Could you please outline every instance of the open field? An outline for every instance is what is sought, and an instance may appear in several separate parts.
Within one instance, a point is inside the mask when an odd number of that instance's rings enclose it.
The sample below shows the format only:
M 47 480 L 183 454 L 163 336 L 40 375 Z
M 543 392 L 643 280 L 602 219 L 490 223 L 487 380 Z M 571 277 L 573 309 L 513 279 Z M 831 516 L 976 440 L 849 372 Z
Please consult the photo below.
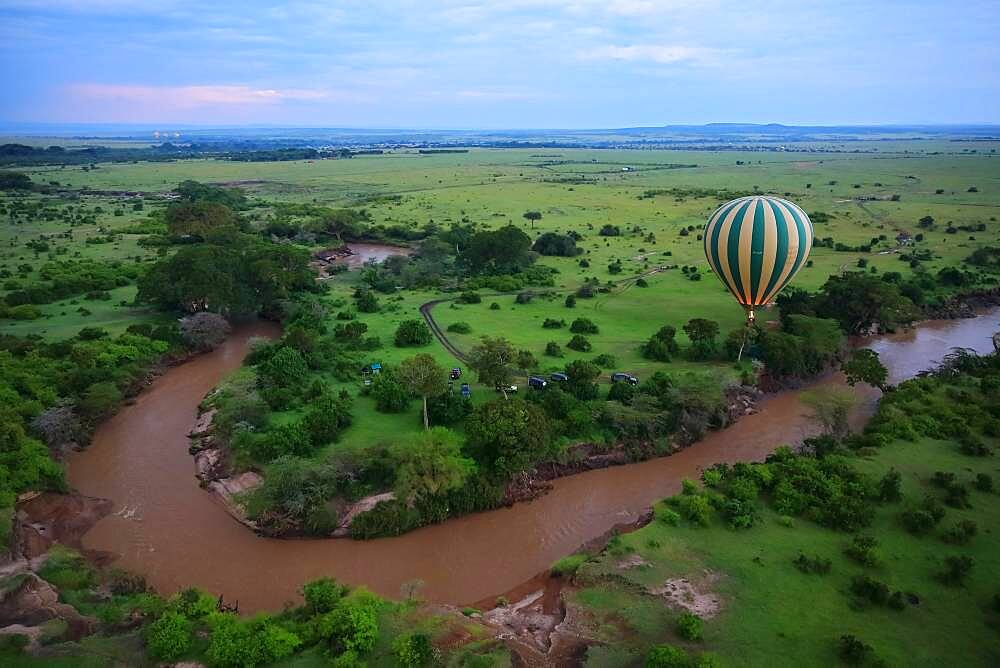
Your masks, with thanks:
M 725 665 L 836 665 L 839 637 L 850 633 L 870 645 L 885 665 L 932 666 L 937 665 L 994 666 L 1000 656 L 995 574 L 1000 566 L 1000 542 L 995 530 L 1000 519 L 995 492 L 972 489 L 977 473 L 996 478 L 1000 469 L 992 459 L 964 456 L 953 439 L 898 441 L 848 461 L 876 481 L 893 468 L 902 475 L 902 501 L 880 505 L 872 524 L 859 532 L 877 538 L 877 564 L 866 567 L 844 554 L 854 535 L 821 526 L 805 518 L 783 517 L 767 504 L 754 527 L 736 531 L 716 516 L 706 528 L 682 522 L 678 527 L 657 520 L 641 530 L 617 538 L 602 556 L 583 566 L 576 577 L 582 588 L 571 597 L 613 648 L 592 648 L 589 666 L 637 666 L 636 652 L 650 643 L 670 643 L 696 652 L 715 652 Z M 948 507 L 939 527 L 920 537 L 903 529 L 900 514 L 926 497 L 942 498 L 942 490 L 930 482 L 938 471 L 955 474 L 958 484 L 970 489 L 967 508 Z M 704 619 L 704 640 L 689 642 L 672 631 L 684 606 L 694 603 L 669 604 L 647 591 L 683 578 L 690 582 L 697 593 L 718 601 L 718 610 L 699 613 Z M 902 611 L 861 601 L 851 593 L 852 578 L 863 574 L 886 583 L 891 591 L 902 591 L 908 601 Z M 947 556 L 970 556 L 975 565 L 963 585 L 948 584 L 937 578 Z M 942 540 L 943 531 L 963 521 L 972 521 L 980 531 L 968 544 L 958 545 Z M 831 560 L 828 574 L 806 574 L 792 564 L 799 554 Z M 661 503 L 656 510 L 658 518 L 668 507 Z

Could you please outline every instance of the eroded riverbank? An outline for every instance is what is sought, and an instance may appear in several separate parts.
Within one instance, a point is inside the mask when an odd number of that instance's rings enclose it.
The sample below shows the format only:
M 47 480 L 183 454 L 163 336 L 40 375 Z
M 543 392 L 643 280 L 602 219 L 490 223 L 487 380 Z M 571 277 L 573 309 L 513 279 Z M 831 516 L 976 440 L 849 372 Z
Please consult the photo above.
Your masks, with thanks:
M 701 469 L 717 462 L 760 459 L 780 444 L 800 441 L 811 429 L 799 400 L 800 390 L 763 398 L 758 412 L 670 457 L 587 472 L 554 481 L 551 492 L 533 502 L 456 519 L 396 538 L 364 542 L 329 540 L 278 540 L 259 537 L 234 521 L 200 486 L 193 474 L 187 434 L 196 418 L 199 401 L 222 377 L 240 365 L 249 338 L 274 332 L 264 323 L 238 328 L 223 347 L 167 372 L 132 404 L 99 428 L 90 449 L 70 457 L 69 482 L 82 494 L 112 499 L 114 509 L 83 537 L 83 547 L 120 554 L 119 565 L 145 575 L 164 594 L 192 584 L 240 602 L 241 610 L 276 608 L 295 597 L 300 583 L 326 574 L 352 584 L 364 584 L 380 593 L 396 597 L 403 583 L 418 579 L 424 582 L 421 593 L 427 600 L 460 604 L 483 600 L 531 579 L 558 559 L 617 524 L 635 521 L 651 502 L 677 491 L 683 478 L 697 476 Z M 1000 308 L 976 319 L 929 322 L 910 332 L 873 341 L 895 381 L 915 374 L 957 346 L 991 350 L 990 335 L 1000 327 Z M 878 392 L 859 386 L 858 422 L 870 413 Z M 843 383 L 833 375 L 820 383 Z

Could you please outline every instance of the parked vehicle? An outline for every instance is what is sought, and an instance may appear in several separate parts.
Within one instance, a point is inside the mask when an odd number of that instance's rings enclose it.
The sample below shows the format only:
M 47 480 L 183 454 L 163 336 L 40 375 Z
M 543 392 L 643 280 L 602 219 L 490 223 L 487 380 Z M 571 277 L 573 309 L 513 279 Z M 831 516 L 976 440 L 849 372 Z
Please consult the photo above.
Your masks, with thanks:
M 631 385 L 637 385 L 639 381 L 636 377 L 630 374 L 622 372 L 616 372 L 611 375 L 611 379 L 612 383 L 625 382 Z
M 462 372 L 461 368 L 452 368 L 450 374 L 450 379 L 456 380 L 460 377 Z
M 568 377 L 565 373 L 558 372 L 550 374 L 549 379 L 552 382 L 557 382 L 559 383 L 566 382 L 570 379 Z
M 541 376 L 533 375 L 528 378 L 528 387 L 535 389 L 543 389 L 547 386 L 547 381 Z
M 471 389 L 468 383 L 463 383 L 461 386 L 461 393 L 462 397 L 467 398 L 471 398 Z

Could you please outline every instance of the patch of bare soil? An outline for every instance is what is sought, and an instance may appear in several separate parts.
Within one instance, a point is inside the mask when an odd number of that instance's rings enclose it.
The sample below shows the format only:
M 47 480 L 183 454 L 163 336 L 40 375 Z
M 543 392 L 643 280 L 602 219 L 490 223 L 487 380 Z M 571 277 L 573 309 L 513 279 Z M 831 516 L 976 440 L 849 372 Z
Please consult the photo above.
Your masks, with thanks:
M 56 542 L 81 551 L 90 560 L 101 565 L 109 562 L 114 556 L 104 552 L 82 549 L 82 537 L 96 523 L 111 512 L 113 504 L 110 500 L 74 494 L 59 494 L 46 492 L 24 500 L 18 504 L 16 514 L 18 551 L 28 559 L 42 555 Z
M 649 562 L 637 554 L 633 554 L 617 562 L 615 567 L 621 570 L 629 570 L 642 567 L 649 566 L 651 562 Z
M 719 574 L 706 569 L 704 578 L 697 584 L 693 583 L 687 578 L 676 578 L 665 581 L 663 585 L 648 589 L 651 594 L 664 598 L 671 606 L 685 610 L 705 619 L 711 618 L 717 615 L 721 609 L 721 597 L 715 592 L 710 589 L 720 578 Z

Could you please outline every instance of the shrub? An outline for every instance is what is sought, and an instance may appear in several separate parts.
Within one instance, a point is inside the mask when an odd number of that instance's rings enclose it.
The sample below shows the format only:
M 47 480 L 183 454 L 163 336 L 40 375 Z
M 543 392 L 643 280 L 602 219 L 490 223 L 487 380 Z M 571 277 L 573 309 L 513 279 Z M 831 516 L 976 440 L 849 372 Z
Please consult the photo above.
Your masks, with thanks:
M 992 492 L 994 488 L 993 478 L 989 474 L 979 473 L 976 477 L 974 485 L 977 490 L 984 492 Z
M 186 653 L 191 648 L 192 623 L 180 613 L 172 611 L 167 611 L 145 629 L 144 636 L 149 653 L 152 657 L 161 661 L 174 661 Z
M 182 319 L 179 326 L 182 339 L 187 346 L 193 350 L 200 351 L 210 350 L 224 341 L 230 330 L 229 323 L 220 315 L 209 312 L 200 312 Z
M 533 292 L 528 291 L 524 291 L 517 294 L 515 298 L 515 303 L 521 305 L 530 303 L 535 296 Z
M 606 353 L 595 356 L 592 361 L 595 365 L 605 369 L 612 368 L 617 365 L 617 359 L 612 355 Z
M 496 302 L 492 302 L 490 305 L 490 310 L 500 310 L 501 308 L 500 304 Z
M 662 644 L 653 647 L 647 654 L 645 664 L 646 668 L 690 668 L 691 664 L 691 659 L 685 651 L 672 645 Z
M 655 516 L 657 521 L 668 526 L 676 526 L 680 523 L 681 517 L 679 513 L 668 507 L 656 507 L 655 511 Z
M 676 626 L 677 633 L 684 639 L 690 641 L 697 641 L 702 639 L 703 633 L 703 623 L 701 618 L 689 612 L 682 613 L 677 621 Z
M 974 558 L 964 555 L 956 556 L 952 555 L 945 558 L 944 563 L 944 570 L 937 575 L 938 579 L 944 583 L 951 586 L 959 586 L 963 584 L 974 566 Z
M 460 294 L 456 301 L 463 304 L 478 304 L 482 302 L 481 296 L 476 291 L 465 291 Z
M 889 599 L 890 591 L 888 585 L 866 575 L 857 575 L 852 580 L 850 588 L 852 593 L 862 599 L 878 605 L 885 605 Z
M 941 538 L 946 542 L 958 545 L 964 545 L 969 543 L 978 533 L 978 527 L 975 521 L 966 519 L 960 521 L 945 531 Z
M 272 663 L 291 655 L 302 642 L 297 635 L 279 626 L 268 616 L 260 615 L 249 620 L 243 621 L 230 614 L 217 615 L 214 621 L 209 646 L 205 655 L 213 665 L 234 667 Z
M 838 653 L 841 659 L 849 665 L 862 665 L 869 661 L 874 653 L 873 647 L 863 642 L 853 635 L 848 634 L 840 637 L 838 647 Z
M 909 509 L 902 514 L 901 519 L 904 526 L 908 531 L 916 535 L 922 535 L 927 533 L 935 527 L 944 517 L 945 511 L 941 504 L 931 497 L 927 497 L 919 506 Z
M 870 566 L 876 566 L 880 560 L 877 550 L 879 542 L 874 536 L 863 534 L 854 536 L 851 543 L 845 550 L 845 554 L 853 560 L 863 565 Z
M 564 303 L 565 307 L 570 308 L 574 308 L 576 305 L 576 296 L 570 293 L 565 299 Z
M 447 331 L 449 332 L 461 334 L 469 334 L 472 330 L 471 326 L 465 322 L 456 322 L 451 324 L 447 327 Z
M 428 344 L 432 341 L 433 335 L 423 320 L 413 319 L 409 319 L 401 322 L 396 331 L 394 337 L 396 347 L 419 346 L 423 346 Z
M 551 566 L 550 571 L 551 575 L 558 577 L 570 576 L 574 575 L 579 568 L 590 558 L 585 554 L 574 554 L 558 560 Z
M 305 584 L 302 588 L 306 605 L 312 615 L 324 614 L 332 611 L 347 592 L 347 588 L 341 585 L 335 579 L 324 577 Z
M 578 334 L 597 334 L 599 330 L 598 326 L 590 320 L 586 318 L 577 318 L 572 323 L 570 327 L 570 332 Z
M 546 318 L 541 326 L 545 329 L 557 329 L 565 327 L 565 320 L 560 319 L 558 320 L 550 318 Z
M 379 375 L 375 376 L 369 390 L 370 394 L 375 399 L 376 410 L 388 413 L 398 413 L 404 411 L 410 403 L 411 396 L 407 388 L 395 374 L 384 369 Z
M 817 555 L 810 557 L 801 552 L 792 562 L 801 572 L 809 574 L 819 574 L 824 575 L 830 572 L 832 565 L 831 560 Z
M 587 338 L 579 334 L 575 334 L 572 339 L 566 344 L 568 348 L 581 352 L 588 352 L 592 350 L 592 345 Z
M 626 383 L 619 383 L 610 384 L 607 397 L 608 401 L 617 401 L 625 405 L 631 405 L 637 391 L 635 387 Z
M 561 347 L 558 343 L 550 341 L 546 344 L 545 353 L 543 353 L 547 356 L 554 357 L 563 357 L 563 352 Z
M 424 633 L 407 633 L 397 637 L 393 642 L 392 647 L 393 653 L 399 665 L 408 668 L 416 668 L 431 665 L 435 658 L 436 651 L 431 642 L 431 637 Z

